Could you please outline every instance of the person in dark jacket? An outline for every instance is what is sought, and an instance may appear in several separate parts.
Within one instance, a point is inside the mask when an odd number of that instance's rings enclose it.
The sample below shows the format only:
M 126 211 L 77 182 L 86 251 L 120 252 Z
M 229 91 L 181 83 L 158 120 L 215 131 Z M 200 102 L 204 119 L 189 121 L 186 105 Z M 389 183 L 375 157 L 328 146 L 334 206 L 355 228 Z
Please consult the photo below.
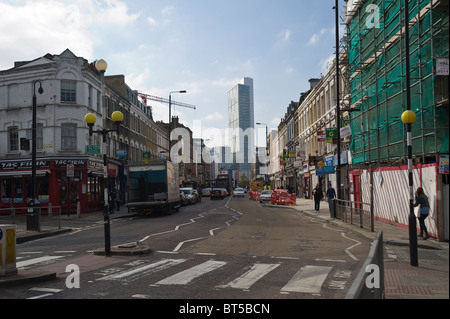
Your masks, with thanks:
M 336 198 L 336 192 L 331 183 L 330 183 L 327 190 L 326 194 L 329 205 L 330 217 L 333 218 L 334 216 L 334 203 L 333 199 Z
M 323 192 L 319 185 L 320 184 L 317 184 L 313 191 L 313 195 L 315 204 L 315 213 L 319 213 L 320 207 L 320 201 L 322 200 L 323 196 Z
M 418 187 L 415 193 L 415 200 L 414 207 L 416 207 L 420 205 L 419 217 L 420 233 L 419 237 L 421 237 L 425 240 L 429 238 L 430 237 L 427 231 L 426 225 L 425 224 L 425 220 L 428 216 L 430 207 L 429 203 L 428 198 L 425 194 L 422 187 Z

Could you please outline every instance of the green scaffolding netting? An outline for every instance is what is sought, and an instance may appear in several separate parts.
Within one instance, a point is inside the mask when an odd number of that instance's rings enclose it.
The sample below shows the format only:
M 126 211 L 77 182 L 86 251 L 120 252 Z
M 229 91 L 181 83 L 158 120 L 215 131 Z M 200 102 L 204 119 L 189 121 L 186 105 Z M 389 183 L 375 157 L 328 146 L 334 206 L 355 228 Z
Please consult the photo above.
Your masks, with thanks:
M 361 112 L 352 112 L 351 117 L 352 141 L 350 149 L 352 153 L 353 163 L 382 160 L 404 156 L 406 147 L 406 128 L 399 117 L 406 110 L 405 69 L 405 43 L 403 35 L 404 13 L 402 0 L 380 0 L 376 1 L 367 1 L 359 7 L 348 26 L 349 85 L 351 96 L 351 105 L 359 108 Z M 439 106 L 439 100 L 448 99 L 448 89 L 440 89 L 446 82 L 448 88 L 448 77 L 436 76 L 433 72 L 435 65 L 435 57 L 449 57 L 448 24 L 448 7 L 430 9 L 430 0 L 410 0 L 409 5 L 409 21 L 416 21 L 409 29 L 411 108 L 417 114 L 417 121 L 412 125 L 413 149 L 415 154 L 434 154 L 438 152 L 448 152 L 448 106 Z M 373 8 L 377 8 L 379 20 L 373 20 L 374 12 Z

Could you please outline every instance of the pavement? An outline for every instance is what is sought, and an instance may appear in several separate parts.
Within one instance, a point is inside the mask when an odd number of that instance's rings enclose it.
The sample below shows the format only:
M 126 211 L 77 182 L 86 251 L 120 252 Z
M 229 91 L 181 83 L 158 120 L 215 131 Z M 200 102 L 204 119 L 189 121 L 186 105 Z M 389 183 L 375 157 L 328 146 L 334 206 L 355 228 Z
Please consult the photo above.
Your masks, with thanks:
M 358 232 L 373 241 L 382 229 L 385 250 L 384 261 L 385 299 L 449 299 L 449 242 L 443 242 L 431 237 L 426 240 L 418 238 L 418 267 L 410 266 L 409 245 L 409 233 L 408 228 L 375 220 L 374 231 L 361 227 L 357 224 L 353 224 L 332 218 L 329 212 L 327 202 L 321 202 L 319 213 L 314 213 L 314 201 L 307 199 L 297 199 L 296 205 L 275 205 L 265 204 L 265 206 L 284 209 L 289 208 L 339 226 Z M 0 287 L 11 286 L 27 282 L 34 282 L 55 279 L 56 273 L 25 271 L 19 269 L 17 274 L 6 276 L 0 276 Z M 69 228 L 41 227 L 41 231 L 17 231 L 16 236 L 17 244 L 63 233 L 73 231 Z M 140 245 L 136 243 L 126 243 L 111 247 L 111 255 L 134 255 L 145 254 L 149 253 L 149 247 Z M 62 222 L 64 226 L 64 219 L 90 219 L 98 221 L 103 220 L 103 212 L 93 212 L 79 215 L 62 216 Z M 132 217 L 123 206 L 119 211 L 110 216 L 111 219 Z M 99 248 L 93 252 L 97 255 L 104 255 L 104 248 Z

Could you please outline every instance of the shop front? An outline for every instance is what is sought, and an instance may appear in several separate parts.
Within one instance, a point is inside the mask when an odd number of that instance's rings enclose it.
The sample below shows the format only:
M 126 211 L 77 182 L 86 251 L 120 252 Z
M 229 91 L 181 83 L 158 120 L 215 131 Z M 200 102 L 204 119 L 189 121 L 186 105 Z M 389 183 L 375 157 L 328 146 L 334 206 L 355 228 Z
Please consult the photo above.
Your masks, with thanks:
M 36 162 L 36 196 L 43 208 L 42 213 L 47 215 L 49 203 L 55 210 L 60 208 L 62 213 L 76 213 L 79 204 L 81 214 L 83 212 L 102 210 L 103 200 L 103 165 L 100 159 L 79 158 L 52 158 L 38 159 Z M 1 197 L 0 208 L 6 208 L 15 207 L 18 214 L 22 213 L 26 213 L 25 207 L 32 197 L 32 167 L 31 160 L 27 159 L 21 160 L 3 160 L 0 164 L 0 191 Z M 68 165 L 72 168 L 68 170 Z

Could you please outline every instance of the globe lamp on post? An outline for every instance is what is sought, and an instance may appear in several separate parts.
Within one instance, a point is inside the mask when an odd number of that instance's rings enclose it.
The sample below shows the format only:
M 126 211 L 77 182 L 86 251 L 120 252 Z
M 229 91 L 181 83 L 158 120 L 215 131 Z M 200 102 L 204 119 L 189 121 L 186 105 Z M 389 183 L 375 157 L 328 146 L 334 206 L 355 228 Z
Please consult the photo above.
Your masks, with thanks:
M 103 153 L 104 171 L 104 179 L 105 183 L 104 194 L 104 215 L 105 251 L 105 256 L 109 257 L 111 256 L 110 231 L 110 221 L 109 210 L 110 206 L 109 199 L 109 194 L 108 175 L 107 171 L 108 163 L 106 151 L 106 137 L 109 132 L 117 132 L 119 135 L 120 128 L 120 124 L 124 118 L 123 114 L 119 111 L 114 111 L 111 116 L 112 120 L 116 123 L 116 128 L 111 130 L 106 129 L 94 131 L 93 127 L 96 121 L 96 117 L 93 113 L 89 113 L 85 115 L 84 120 L 87 124 L 89 128 L 89 136 L 90 144 L 92 134 L 97 133 L 102 134 L 104 155 Z
M 407 110 L 402 113 L 401 119 L 404 124 L 413 124 L 416 122 L 417 118 L 416 113 L 410 110 Z

